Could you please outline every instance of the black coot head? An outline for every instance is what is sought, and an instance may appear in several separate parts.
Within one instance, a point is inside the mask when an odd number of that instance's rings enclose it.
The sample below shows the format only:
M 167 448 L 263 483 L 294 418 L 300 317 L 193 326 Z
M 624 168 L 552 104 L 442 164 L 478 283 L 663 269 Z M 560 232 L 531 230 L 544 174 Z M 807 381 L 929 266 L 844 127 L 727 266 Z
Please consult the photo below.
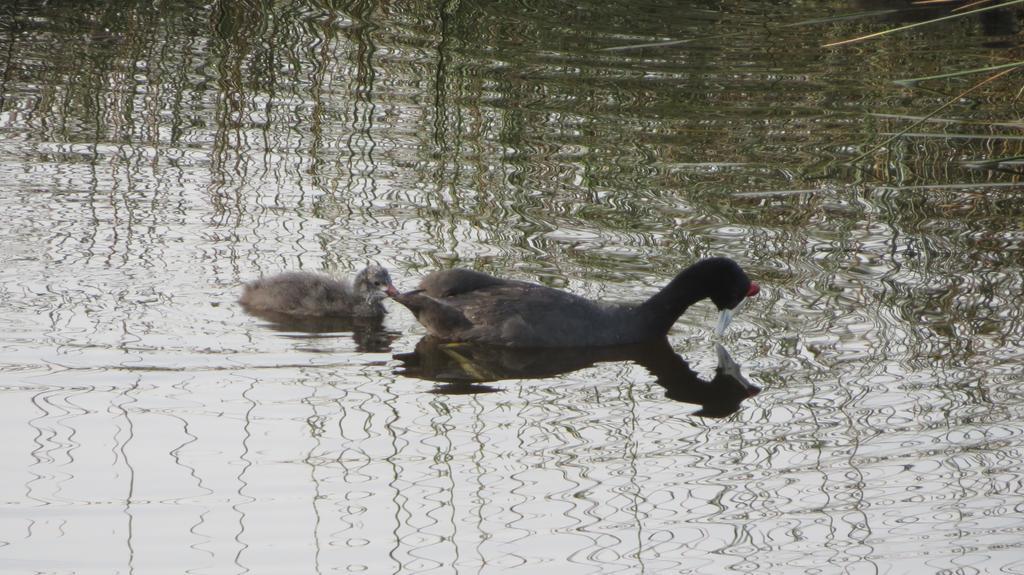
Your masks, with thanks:
M 758 284 L 750 280 L 740 266 L 730 259 L 724 258 L 713 258 L 708 260 L 708 266 L 702 270 L 703 276 L 702 280 L 712 287 L 710 297 L 719 310 L 733 310 L 745 299 L 756 295 L 760 290 Z

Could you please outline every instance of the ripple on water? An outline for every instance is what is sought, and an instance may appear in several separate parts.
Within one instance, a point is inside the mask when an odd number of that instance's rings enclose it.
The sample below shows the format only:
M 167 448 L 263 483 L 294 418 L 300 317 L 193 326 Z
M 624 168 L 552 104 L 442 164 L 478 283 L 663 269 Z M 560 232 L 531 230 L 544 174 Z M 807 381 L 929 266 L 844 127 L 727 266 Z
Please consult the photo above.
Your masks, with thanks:
M 0 460 L 3 466 L 0 564 L 25 572 L 210 571 L 353 572 L 502 571 L 554 564 L 575 572 L 1006 572 L 1020 565 L 1022 457 L 1021 193 L 1011 174 L 962 166 L 948 159 L 1018 155 L 1005 127 L 971 124 L 972 138 L 923 137 L 893 143 L 855 167 L 840 165 L 870 147 L 872 135 L 899 131 L 942 102 L 935 94 L 861 79 L 976 68 L 987 41 L 972 24 L 919 34 L 899 63 L 870 48 L 821 53 L 821 37 L 852 37 L 855 28 L 886 25 L 873 18 L 821 21 L 821 14 L 848 11 L 848 4 L 698 9 L 654 3 L 495 3 L 491 5 L 364 2 L 341 8 L 215 4 L 193 10 L 83 7 L 62 15 L 55 4 L 27 3 L 4 12 L 6 63 L 0 109 L 0 205 L 8 225 L 0 227 Z M 541 379 L 505 379 L 456 396 L 400 371 L 392 354 L 412 351 L 423 329 L 395 305 L 379 327 L 246 316 L 235 303 L 242 281 L 292 268 L 348 274 L 373 259 L 390 267 L 403 290 L 431 269 L 461 265 L 614 300 L 645 298 L 691 262 L 706 255 L 734 256 L 763 288 L 723 340 L 761 392 L 721 418 L 702 417 L 633 361 L 608 361 Z M 714 306 L 693 307 L 670 334 L 670 345 L 705 379 L 717 365 L 709 340 Z M 991 84 L 970 103 L 972 120 L 998 116 L 1012 99 Z M 959 104 L 921 125 L 964 131 Z M 618 51 L 603 48 L 681 39 L 685 44 Z

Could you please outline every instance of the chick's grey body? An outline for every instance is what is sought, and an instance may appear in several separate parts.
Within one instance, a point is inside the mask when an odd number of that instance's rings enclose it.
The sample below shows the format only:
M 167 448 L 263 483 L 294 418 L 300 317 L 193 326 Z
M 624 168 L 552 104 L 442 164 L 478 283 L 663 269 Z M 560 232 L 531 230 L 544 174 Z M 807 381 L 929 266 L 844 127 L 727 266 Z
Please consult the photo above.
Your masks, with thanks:
M 286 272 L 256 280 L 245 285 L 239 302 L 249 310 L 274 312 L 298 316 L 334 316 L 379 317 L 386 313 L 382 302 L 388 293 L 396 292 L 387 271 L 380 266 L 371 265 L 357 274 L 352 281 L 336 279 L 327 275 L 308 272 Z

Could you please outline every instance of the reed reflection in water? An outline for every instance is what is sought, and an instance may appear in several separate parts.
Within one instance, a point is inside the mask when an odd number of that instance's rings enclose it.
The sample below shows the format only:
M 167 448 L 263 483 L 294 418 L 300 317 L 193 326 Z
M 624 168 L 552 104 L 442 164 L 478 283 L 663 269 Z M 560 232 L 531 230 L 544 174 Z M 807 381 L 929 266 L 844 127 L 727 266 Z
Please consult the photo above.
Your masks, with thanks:
M 135 3 L 25 3 L 0 6 L 0 276 L 0 570 L 6 573 L 469 572 L 663 573 L 690 572 L 1013 572 L 1020 569 L 1024 446 L 1024 233 L 1024 194 L 1011 159 L 1022 155 L 1014 108 L 1017 89 L 991 82 L 852 167 L 845 163 L 963 91 L 951 83 L 910 89 L 888 81 L 1003 63 L 1019 41 L 1003 36 L 1000 48 L 968 19 L 856 49 L 823 50 L 820 44 L 876 29 L 877 21 L 840 2 L 691 5 L 651 2 L 455 3 Z M 609 300 L 642 300 L 688 264 L 706 255 L 731 255 L 764 287 L 721 343 L 735 362 L 726 361 L 711 344 L 711 309 L 697 305 L 655 346 L 528 355 L 432 342 L 397 305 L 381 322 L 248 316 L 235 303 L 243 281 L 285 270 L 349 273 L 377 259 L 408 289 L 429 270 L 459 265 Z M 611 50 L 677 40 L 675 46 Z

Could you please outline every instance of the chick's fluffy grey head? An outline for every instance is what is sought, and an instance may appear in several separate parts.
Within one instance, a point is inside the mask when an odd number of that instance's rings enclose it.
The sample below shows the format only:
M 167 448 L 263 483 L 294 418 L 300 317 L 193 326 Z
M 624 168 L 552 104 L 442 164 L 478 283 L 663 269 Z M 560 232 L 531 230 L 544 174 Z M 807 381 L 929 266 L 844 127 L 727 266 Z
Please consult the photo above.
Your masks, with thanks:
M 367 301 L 378 301 L 387 296 L 396 295 L 398 291 L 393 284 L 388 271 L 383 267 L 377 264 L 371 264 L 357 274 L 353 283 L 356 292 L 366 294 Z

